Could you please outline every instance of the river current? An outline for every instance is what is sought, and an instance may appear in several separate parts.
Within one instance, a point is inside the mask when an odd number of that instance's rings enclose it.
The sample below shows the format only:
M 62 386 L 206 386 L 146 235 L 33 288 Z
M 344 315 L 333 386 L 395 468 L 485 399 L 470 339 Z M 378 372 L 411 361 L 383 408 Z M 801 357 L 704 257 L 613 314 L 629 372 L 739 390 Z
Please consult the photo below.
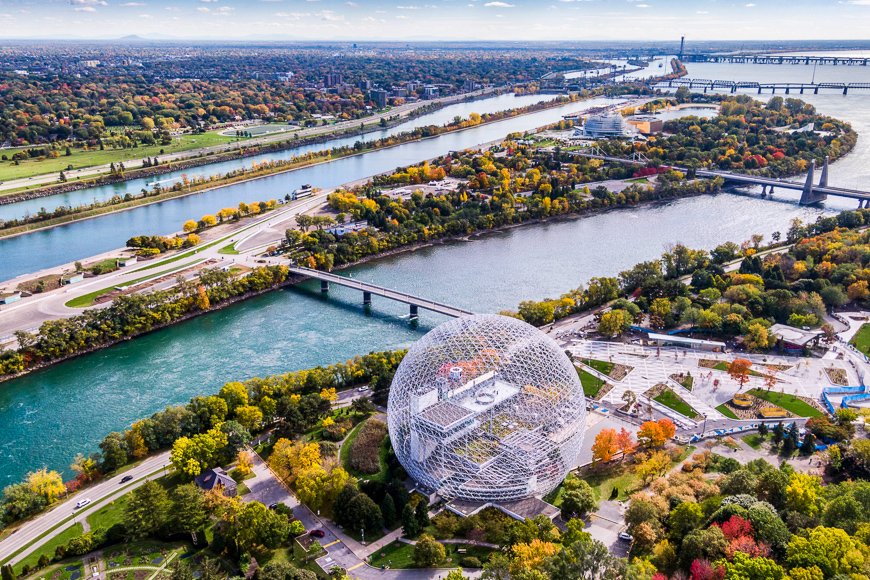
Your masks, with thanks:
M 331 363 L 365 352 L 407 346 L 443 319 L 423 311 L 418 326 L 408 322 L 406 307 L 376 298 L 370 312 L 364 312 L 358 292 L 334 287 L 326 298 L 311 284 L 274 292 L 165 330 L 0 385 L 0 484 L 15 481 L 28 471 L 44 466 L 65 471 L 74 454 L 93 452 L 103 436 L 161 408 L 188 400 L 191 396 L 215 392 L 224 382 Z M 755 193 L 702 196 L 504 231 L 385 258 L 344 272 L 355 277 L 482 312 L 514 308 L 521 299 L 553 297 L 598 275 L 612 275 L 642 260 L 652 259 L 675 241 L 706 249 L 728 240 L 743 241 L 752 234 L 786 230 L 793 217 L 811 221 L 820 215 L 855 207 L 855 201 L 831 199 L 822 207 L 798 207 L 796 193 L 778 193 L 764 200 Z M 14 272 L 70 260 L 68 243 L 82 256 L 95 253 L 88 238 L 110 236 L 111 228 L 172 231 L 184 219 L 235 202 L 272 196 L 307 180 L 323 188 L 435 155 L 429 144 L 439 142 L 435 138 L 419 148 L 403 146 L 313 168 L 305 179 L 296 172 L 175 201 L 178 213 L 164 223 L 161 204 L 122 214 L 107 227 L 95 220 L 77 223 L 76 237 L 23 235 L 14 266 L 6 264 L 9 247 L 0 246 L 4 279 Z M 845 96 L 834 94 L 805 95 L 821 112 L 850 121 L 861 136 L 851 155 L 831 166 L 830 184 L 870 189 L 870 93 Z M 808 72 L 801 66 L 692 64 L 688 73 L 695 78 L 759 80 L 792 71 L 798 81 Z M 566 113 L 554 111 L 454 134 L 435 149 L 442 152 L 501 137 L 507 132 L 535 127 Z M 870 80 L 870 69 L 837 66 L 838 80 Z M 118 246 L 126 237 L 116 230 L 109 248 Z

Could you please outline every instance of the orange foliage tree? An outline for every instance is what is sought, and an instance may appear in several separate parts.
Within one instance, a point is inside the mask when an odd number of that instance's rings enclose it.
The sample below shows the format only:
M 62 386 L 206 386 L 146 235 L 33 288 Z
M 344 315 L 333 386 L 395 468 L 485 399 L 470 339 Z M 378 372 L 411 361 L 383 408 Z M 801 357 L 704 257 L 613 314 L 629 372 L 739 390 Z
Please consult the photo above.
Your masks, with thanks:
M 607 462 L 611 461 L 618 450 L 617 433 L 615 429 L 609 428 L 601 430 L 596 436 L 592 448 L 592 455 L 593 463 L 602 462 Z
M 742 390 L 747 381 L 748 381 L 752 364 L 749 360 L 737 358 L 731 362 L 728 367 L 728 372 L 731 378 L 735 380 L 739 385 L 739 390 Z
M 663 418 L 657 421 L 647 421 L 642 424 L 638 431 L 637 436 L 638 443 L 645 447 L 650 448 L 660 447 L 675 435 L 675 424 L 669 419 Z

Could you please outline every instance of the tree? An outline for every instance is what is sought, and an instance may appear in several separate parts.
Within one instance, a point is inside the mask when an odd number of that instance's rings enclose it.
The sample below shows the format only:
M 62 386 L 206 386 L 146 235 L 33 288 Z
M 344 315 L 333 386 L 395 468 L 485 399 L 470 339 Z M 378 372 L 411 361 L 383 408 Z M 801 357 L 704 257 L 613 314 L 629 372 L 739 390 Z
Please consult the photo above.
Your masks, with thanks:
M 228 382 L 219 390 L 219 396 L 226 401 L 229 413 L 233 413 L 237 407 L 247 405 L 249 396 L 246 387 L 241 382 Z
M 380 532 L 383 527 L 383 518 L 381 510 L 378 506 L 369 496 L 364 493 L 358 493 L 348 504 L 345 519 L 347 527 L 355 532 L 363 532 L 367 531 L 372 535 Z
M 62 477 L 60 473 L 43 468 L 34 472 L 29 473 L 27 477 L 27 487 L 35 494 L 43 498 L 49 504 L 53 503 L 62 495 L 66 492 L 66 488 L 63 483 Z
M 639 476 L 644 483 L 647 483 L 656 477 L 664 475 L 670 467 L 670 457 L 665 451 L 656 451 L 651 454 L 649 458 L 637 465 L 634 472 Z
M 209 518 L 202 492 L 192 483 L 175 486 L 170 495 L 171 510 L 169 516 L 170 525 L 173 531 L 192 533 L 205 528 L 209 522 Z
M 728 542 L 719 527 L 714 526 L 707 529 L 697 529 L 688 533 L 683 540 L 680 550 L 680 560 L 686 568 L 695 560 L 703 560 L 714 561 L 724 557 L 728 546 Z
M 700 527 L 704 519 L 704 514 L 699 504 L 689 501 L 681 503 L 671 510 L 667 521 L 670 539 L 675 545 L 679 545 L 688 533 Z
M 789 567 L 797 567 L 810 568 L 816 565 L 823 573 L 825 578 L 829 578 L 839 575 L 861 574 L 867 560 L 867 547 L 858 540 L 851 538 L 844 530 L 837 528 L 820 527 L 810 530 L 806 537 L 799 535 L 794 535 L 788 545 L 786 552 L 786 561 Z
M 749 378 L 750 373 L 750 369 L 752 365 L 751 361 L 745 359 L 737 358 L 730 363 L 728 367 L 728 373 L 731 378 L 737 382 L 739 386 L 739 390 L 742 390 Z
M 586 481 L 578 479 L 577 487 L 566 491 L 563 495 L 561 509 L 562 518 L 566 521 L 573 517 L 583 517 L 596 508 L 597 504 L 595 497 L 594 491 Z
M 716 564 L 725 567 L 725 579 L 730 580 L 781 580 L 786 577 L 785 569 L 774 561 L 770 559 L 762 557 L 753 557 L 742 552 L 735 552 L 732 562 L 724 561 Z
M 251 453 L 242 449 L 237 456 L 237 465 L 235 469 L 243 479 L 251 475 L 253 471 L 253 457 Z
M 391 494 L 386 493 L 380 504 L 380 508 L 384 525 L 388 528 L 392 528 L 396 521 L 397 516 L 395 503 Z
M 414 508 L 410 504 L 406 504 L 403 509 L 402 514 L 403 534 L 410 538 L 415 538 L 420 532 L 419 524 L 414 512 Z
M 424 498 L 417 502 L 415 509 L 415 514 L 420 530 L 422 530 L 430 524 L 428 500 Z
M 201 285 L 197 286 L 196 303 L 196 307 L 201 311 L 205 311 L 210 309 L 211 304 L 205 286 Z
M 791 473 L 790 479 L 785 491 L 786 498 L 786 506 L 790 509 L 804 514 L 811 517 L 816 515 L 819 511 L 822 498 L 822 492 L 821 479 L 817 476 L 807 474 L 798 472 Z
M 543 570 L 548 578 L 564 580 L 575 580 L 617 578 L 624 577 L 624 560 L 611 556 L 606 547 L 601 542 L 594 540 L 587 535 L 567 546 L 551 557 L 544 563 Z
M 637 445 L 633 439 L 631 432 L 622 427 L 616 437 L 616 444 L 617 448 L 621 454 L 621 459 L 623 460 L 637 449 Z
M 170 505 L 168 494 L 162 486 L 153 480 L 149 480 L 131 492 L 124 510 L 124 522 L 129 538 L 137 539 L 156 535 L 159 530 L 167 523 Z
M 228 442 L 227 435 L 219 428 L 213 428 L 205 433 L 198 434 L 191 437 L 181 437 L 173 444 L 170 457 L 174 467 L 180 472 L 191 478 L 196 476 L 216 463 Z
M 260 547 L 275 548 L 286 542 L 289 535 L 289 522 L 286 516 L 269 509 L 260 502 L 254 501 L 246 503 L 234 498 L 228 503 L 229 509 L 225 509 L 221 521 L 223 534 L 226 540 L 234 546 L 239 554 L 252 551 Z
M 183 232 L 188 233 L 194 232 L 198 229 L 198 225 L 197 221 L 193 220 L 187 220 L 183 225 Z
M 663 418 L 656 421 L 646 421 L 640 427 L 637 433 L 637 440 L 640 445 L 646 448 L 653 448 L 660 447 L 675 435 L 675 424 L 669 419 Z
M 93 481 L 99 477 L 100 473 L 97 458 L 93 456 L 89 457 L 85 457 L 83 454 L 79 453 L 75 457 L 70 467 L 73 471 L 77 472 L 82 479 L 87 482 Z
M 316 443 L 306 443 L 282 438 L 277 441 L 269 458 L 269 465 L 283 479 L 292 482 L 303 471 L 317 467 L 321 465 L 320 446 Z
M 593 463 L 602 462 L 608 462 L 612 460 L 619 448 L 617 442 L 617 433 L 615 429 L 609 428 L 604 428 L 595 437 L 592 447 L 592 459 Z
M 17 577 L 15 573 L 11 564 L 6 564 L 2 566 L 2 580 L 16 580 Z
M 262 426 L 263 420 L 263 414 L 259 407 L 252 405 L 243 405 L 235 408 L 235 416 L 237 421 L 249 431 L 256 431 Z
M 416 566 L 422 568 L 431 567 L 445 560 L 446 558 L 446 551 L 443 545 L 438 542 L 431 536 L 423 533 L 417 541 L 413 551 L 413 559 Z
M 603 335 L 609 337 L 616 337 L 628 330 L 632 322 L 632 318 L 627 311 L 620 309 L 615 309 L 607 312 L 602 315 L 598 326 L 598 331 Z

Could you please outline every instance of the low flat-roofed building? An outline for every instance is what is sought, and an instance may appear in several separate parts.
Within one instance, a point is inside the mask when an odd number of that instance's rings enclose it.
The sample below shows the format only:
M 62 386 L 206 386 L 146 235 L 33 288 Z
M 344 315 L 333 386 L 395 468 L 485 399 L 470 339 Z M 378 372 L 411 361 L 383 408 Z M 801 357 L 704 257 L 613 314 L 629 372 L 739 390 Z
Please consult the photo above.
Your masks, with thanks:
M 824 333 L 820 330 L 803 329 L 783 324 L 774 324 L 768 329 L 770 334 L 776 337 L 778 341 L 778 346 L 784 350 L 797 351 L 817 345 L 819 339 Z
M 649 342 L 658 346 L 676 346 L 695 349 L 711 351 L 723 351 L 727 345 L 724 342 L 690 338 L 681 336 L 653 333 L 649 333 L 648 338 Z
M 638 115 L 626 118 L 626 122 L 637 129 L 641 134 L 648 135 L 654 133 L 660 133 L 663 129 L 663 121 L 659 118 L 653 115 Z

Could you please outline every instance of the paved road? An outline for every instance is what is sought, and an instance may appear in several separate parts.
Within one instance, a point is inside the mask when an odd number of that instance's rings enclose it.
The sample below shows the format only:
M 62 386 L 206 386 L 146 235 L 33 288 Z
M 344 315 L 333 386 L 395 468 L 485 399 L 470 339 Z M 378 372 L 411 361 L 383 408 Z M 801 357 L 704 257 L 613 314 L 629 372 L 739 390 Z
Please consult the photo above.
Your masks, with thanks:
M 53 536 L 78 522 L 82 522 L 87 515 L 96 511 L 105 505 L 107 500 L 124 494 L 141 485 L 150 479 L 154 479 L 163 475 L 169 462 L 169 451 L 148 458 L 138 465 L 118 475 L 80 492 L 58 504 L 50 510 L 21 525 L 16 531 L 0 542 L 0 555 L 4 557 L 17 551 L 33 541 L 33 544 L 9 561 L 14 564 L 18 562 L 39 546 L 51 539 Z M 53 532 L 38 540 L 38 538 L 74 514 L 76 515 L 75 520 L 71 520 Z M 92 504 L 75 511 L 75 504 L 86 497 L 92 500 Z M 121 478 L 129 475 L 135 479 L 124 486 L 120 482 Z
M 358 127 L 361 122 L 370 125 L 379 123 L 381 119 L 387 119 L 397 116 L 401 118 L 407 117 L 414 111 L 424 106 L 437 103 L 448 104 L 463 100 L 469 97 L 479 96 L 498 90 L 496 87 L 427 101 L 420 101 L 391 108 L 390 110 L 366 118 L 340 122 L 332 125 L 275 133 L 236 142 L 230 142 L 212 146 L 188 150 L 159 156 L 162 162 L 171 162 L 198 157 L 204 154 L 224 152 L 288 139 L 294 134 L 298 134 L 300 139 L 324 135 Z M 57 184 L 58 172 L 52 173 L 0 182 L 0 192 L 41 185 Z M 67 180 L 73 180 L 100 175 L 110 172 L 110 164 L 105 164 L 66 171 Z M 122 161 L 129 168 L 139 168 L 141 163 L 140 157 Z

